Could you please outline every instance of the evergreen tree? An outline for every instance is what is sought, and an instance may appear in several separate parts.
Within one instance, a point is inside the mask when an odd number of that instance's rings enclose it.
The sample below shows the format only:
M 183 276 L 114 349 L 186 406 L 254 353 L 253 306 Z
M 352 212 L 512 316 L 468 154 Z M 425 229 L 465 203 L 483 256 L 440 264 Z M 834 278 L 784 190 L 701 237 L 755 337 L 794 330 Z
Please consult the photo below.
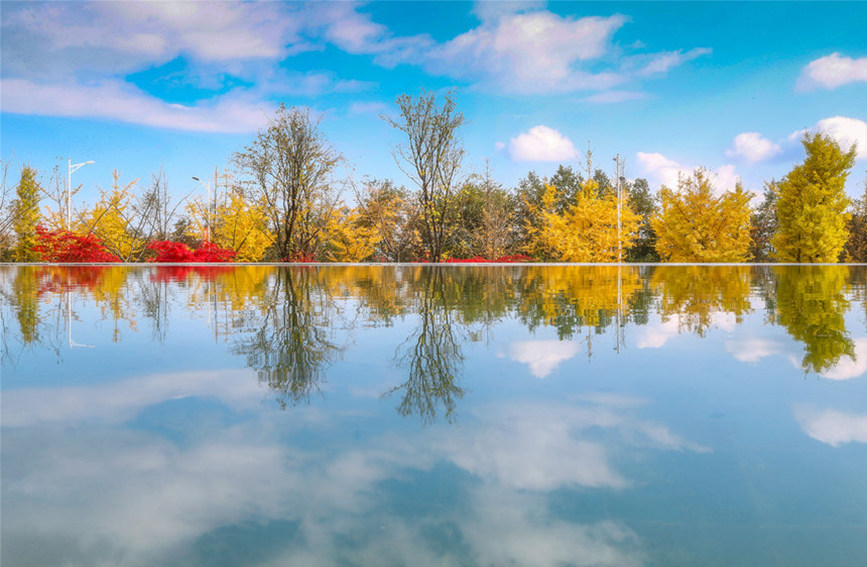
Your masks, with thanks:
M 26 164 L 22 169 L 21 176 L 16 193 L 17 197 L 12 206 L 14 231 L 17 237 L 17 242 L 13 257 L 16 262 L 28 262 L 39 261 L 40 255 L 33 249 L 37 242 L 37 233 L 36 228 L 40 221 L 39 204 L 40 186 L 36 179 L 37 171 Z
M 785 262 L 809 263 L 822 262 L 836 262 L 848 238 L 847 227 L 850 215 L 846 210 L 850 202 L 845 193 L 845 183 L 855 159 L 856 150 L 854 146 L 847 152 L 843 152 L 838 143 L 830 137 L 820 133 L 805 136 L 802 142 L 806 151 L 806 159 L 790 171 L 777 185 L 777 217 L 780 227 L 772 241 L 777 260 Z

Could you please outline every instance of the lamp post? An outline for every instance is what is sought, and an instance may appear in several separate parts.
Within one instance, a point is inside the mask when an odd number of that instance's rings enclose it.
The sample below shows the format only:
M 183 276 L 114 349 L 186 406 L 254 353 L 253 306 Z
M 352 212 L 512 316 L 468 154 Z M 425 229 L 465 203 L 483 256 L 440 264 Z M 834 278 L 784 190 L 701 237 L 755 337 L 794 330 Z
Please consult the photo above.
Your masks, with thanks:
M 198 182 L 206 188 L 207 194 L 207 205 L 205 223 L 206 241 L 210 241 L 210 234 L 209 230 L 210 216 L 211 199 L 210 194 L 210 184 L 202 181 L 197 177 L 193 176 L 192 179 Z
M 66 230 L 71 230 L 71 224 L 70 220 L 71 214 L 71 177 L 72 173 L 78 170 L 82 166 L 95 163 L 92 160 L 76 164 L 71 164 L 71 158 L 68 159 L 68 170 L 67 191 Z

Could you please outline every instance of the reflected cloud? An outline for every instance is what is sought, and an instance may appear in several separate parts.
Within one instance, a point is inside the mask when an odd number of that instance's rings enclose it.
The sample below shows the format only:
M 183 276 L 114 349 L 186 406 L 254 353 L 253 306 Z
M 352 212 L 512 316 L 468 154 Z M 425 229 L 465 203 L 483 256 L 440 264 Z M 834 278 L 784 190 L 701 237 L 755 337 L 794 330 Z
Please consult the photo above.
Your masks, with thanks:
M 730 354 L 738 361 L 750 363 L 755 363 L 766 357 L 783 353 L 783 345 L 776 341 L 755 337 L 752 338 L 736 339 L 730 339 L 725 342 L 725 350 Z
M 657 325 L 648 325 L 640 329 L 636 343 L 637 348 L 642 349 L 649 348 L 656 349 L 661 348 L 667 343 L 669 339 L 680 334 L 680 325 L 677 317 L 673 317 Z
M 620 408 L 598 405 L 506 404 L 488 408 L 475 413 L 480 425 L 459 438 L 448 436 L 435 443 L 435 447 L 457 466 L 475 475 L 513 489 L 546 491 L 569 486 L 622 489 L 632 483 L 614 468 L 611 455 L 612 448 L 622 449 L 624 445 L 633 448 L 645 446 L 670 450 L 706 451 L 707 449 L 684 440 L 661 424 L 633 417 Z
M 867 443 L 867 415 L 851 414 L 842 412 L 832 409 L 821 409 L 808 405 L 799 405 L 794 408 L 795 417 L 804 432 L 812 438 L 833 447 L 837 447 L 852 442 Z
M 563 362 L 570 359 L 580 352 L 580 343 L 571 341 L 542 340 L 538 341 L 520 341 L 512 342 L 509 346 L 509 359 L 528 365 L 531 374 L 537 378 L 542 379 L 551 374 Z
M 3 410 L 0 422 L 4 426 L 18 427 L 32 425 L 63 422 L 92 421 L 108 423 L 121 423 L 133 418 L 144 408 L 166 401 L 196 396 L 208 398 L 216 398 L 234 409 L 255 407 L 264 397 L 265 390 L 258 384 L 254 371 L 245 370 L 206 371 L 160 374 L 89 386 L 46 388 L 27 388 L 7 390 L 3 394 Z
M 861 376 L 867 371 L 867 337 L 853 340 L 854 346 L 854 356 L 844 355 L 839 358 L 833 365 L 819 373 L 820 376 L 833 380 L 845 380 Z

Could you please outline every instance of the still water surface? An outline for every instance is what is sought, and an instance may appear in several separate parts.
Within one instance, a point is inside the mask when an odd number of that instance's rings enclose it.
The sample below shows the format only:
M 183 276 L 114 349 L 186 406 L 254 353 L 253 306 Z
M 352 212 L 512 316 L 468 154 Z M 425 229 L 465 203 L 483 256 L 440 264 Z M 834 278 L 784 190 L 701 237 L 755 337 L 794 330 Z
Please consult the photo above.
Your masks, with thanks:
M 326 267 L 0 267 L 2 354 L 2 566 L 297 565 L 864 566 L 867 553 L 867 268 L 842 266 L 796 267 L 330 266 Z

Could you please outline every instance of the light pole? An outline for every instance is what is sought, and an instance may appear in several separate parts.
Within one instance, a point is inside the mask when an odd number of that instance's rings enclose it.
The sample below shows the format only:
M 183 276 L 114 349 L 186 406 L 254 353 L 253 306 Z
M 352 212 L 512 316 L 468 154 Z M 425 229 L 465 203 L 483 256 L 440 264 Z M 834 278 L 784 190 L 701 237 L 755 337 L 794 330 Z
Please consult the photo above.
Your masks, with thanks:
M 206 188 L 207 194 L 207 205 L 205 223 L 206 241 L 210 242 L 209 222 L 210 224 L 210 208 L 211 204 L 210 189 L 210 184 L 202 181 L 197 177 L 193 176 L 192 179 L 198 182 Z
M 95 163 L 92 160 L 76 164 L 71 164 L 71 159 L 69 157 L 68 162 L 67 198 L 66 217 L 66 229 L 71 231 L 71 225 L 70 221 L 71 213 L 71 177 L 72 173 L 78 170 L 82 166 Z

